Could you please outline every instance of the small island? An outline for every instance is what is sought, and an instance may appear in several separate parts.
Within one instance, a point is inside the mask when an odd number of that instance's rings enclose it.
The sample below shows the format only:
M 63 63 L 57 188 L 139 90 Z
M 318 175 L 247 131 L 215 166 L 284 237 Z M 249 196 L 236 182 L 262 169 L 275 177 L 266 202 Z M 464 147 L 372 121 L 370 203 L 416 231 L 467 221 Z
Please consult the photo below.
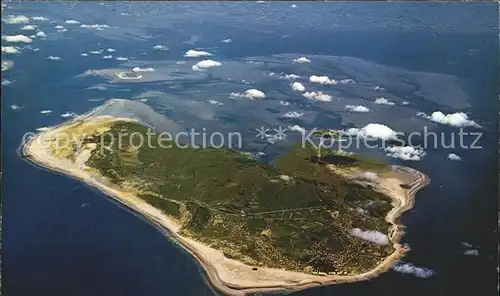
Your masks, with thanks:
M 313 134 L 314 135 L 321 137 L 341 137 L 342 135 L 341 131 L 336 130 L 332 129 L 318 129 L 314 131 Z
M 121 79 L 124 80 L 139 80 L 143 78 L 143 76 L 139 74 L 132 72 L 116 72 L 116 76 Z
M 427 176 L 413 169 L 400 166 L 389 166 L 360 156 L 296 145 L 269 164 L 263 164 L 239 151 L 222 148 L 199 149 L 178 147 L 173 140 L 167 148 L 138 145 L 131 136 L 150 134 L 154 141 L 159 136 L 148 125 L 133 117 L 91 113 L 45 130 L 29 140 L 22 148 L 23 156 L 35 164 L 80 180 L 98 189 L 128 208 L 140 214 L 163 231 L 202 266 L 210 283 L 220 292 L 227 295 L 244 295 L 256 292 L 288 292 L 317 286 L 368 280 L 390 269 L 410 249 L 399 242 L 405 231 L 398 218 L 402 213 L 413 207 L 415 193 L 429 183 Z

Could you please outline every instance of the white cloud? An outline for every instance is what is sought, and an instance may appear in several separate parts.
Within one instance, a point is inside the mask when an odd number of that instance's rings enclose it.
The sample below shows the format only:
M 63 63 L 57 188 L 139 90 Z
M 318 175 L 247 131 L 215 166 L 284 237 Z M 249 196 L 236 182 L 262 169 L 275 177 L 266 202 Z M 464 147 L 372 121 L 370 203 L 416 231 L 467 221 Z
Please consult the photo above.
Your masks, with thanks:
M 116 57 L 116 60 L 123 61 L 127 61 L 128 59 L 128 57 Z
M 369 242 L 379 245 L 388 245 L 389 241 L 388 236 L 380 232 L 372 230 L 368 230 L 364 231 L 358 228 L 354 228 L 349 231 L 349 234 Z
M 379 179 L 379 175 L 377 173 L 368 171 L 367 171 L 357 174 L 356 177 L 357 179 L 364 180 L 368 181 L 373 182 L 377 181 Z
M 205 51 L 189 50 L 184 54 L 184 57 L 195 57 L 208 56 L 212 56 L 212 54 L 208 52 Z
M 472 249 L 470 250 L 466 250 L 464 253 L 465 255 L 470 256 L 477 256 L 479 255 L 479 251 L 478 250 L 474 250 Z
M 423 157 L 426 155 L 425 150 L 424 152 L 423 148 L 408 146 L 389 146 L 384 149 L 386 153 L 386 155 L 391 157 L 393 158 L 397 158 L 403 160 L 419 161 Z
M 4 40 L 7 42 L 18 42 L 31 43 L 32 41 L 32 39 L 24 35 L 4 35 L 3 37 L 2 35 L 2 40 Z
M 334 79 L 331 79 L 327 76 L 320 76 L 312 75 L 311 77 L 310 75 L 309 81 L 313 83 L 317 83 L 325 85 L 336 84 L 339 82 Z
M 58 29 L 65 29 L 65 27 L 61 25 L 57 25 L 53 28 Z
M 10 105 L 10 108 L 13 110 L 17 110 L 21 109 L 21 107 L 16 105 Z
M 37 26 L 35 25 L 26 25 L 22 27 L 21 26 L 21 30 L 25 30 L 28 31 L 32 30 L 36 30 Z
M 280 101 L 280 104 L 284 106 L 288 106 L 291 104 L 289 102 L 285 101 Z
M 362 208 L 358 207 L 355 209 L 356 212 L 362 215 L 365 215 L 369 213 L 368 211 Z
M 162 45 L 157 45 L 153 46 L 154 51 L 155 50 L 168 51 L 169 49 L 169 47 Z
M 43 110 L 39 112 L 42 114 L 48 114 L 52 113 L 52 110 Z
M 108 25 L 102 24 L 103 25 L 99 24 L 83 24 L 79 26 L 82 28 L 93 28 L 98 30 L 102 30 L 104 28 L 111 28 Z
M 353 136 L 373 138 L 383 140 L 397 139 L 398 134 L 401 134 L 388 127 L 388 126 L 376 123 L 371 123 L 360 129 L 356 128 L 350 128 L 344 133 L 347 135 Z
M 399 263 L 393 267 L 393 270 L 400 273 L 407 274 L 412 274 L 418 277 L 423 278 L 428 278 L 434 275 L 434 271 L 430 270 L 432 269 L 422 268 L 418 267 L 410 263 Z
M 295 91 L 302 92 L 306 91 L 306 89 L 303 84 L 302 84 L 298 82 L 295 82 L 291 84 L 292 89 Z
M 114 52 L 117 50 L 112 48 L 107 48 L 106 51 L 109 52 Z
M 91 69 L 89 69 L 82 74 L 79 75 L 86 77 L 87 76 L 100 76 L 102 72 L 101 70 Z M 119 72 L 116 73 L 118 77 L 118 73 L 121 73 Z
M 1 86 L 7 86 L 11 84 L 13 82 L 11 81 L 6 79 L 2 79 L 1 84 Z
M 408 105 L 410 103 L 406 101 L 404 101 L 400 104 L 404 105 Z
M 192 66 L 192 69 L 196 71 L 201 71 L 204 69 L 215 67 L 218 67 L 222 65 L 220 62 L 212 60 L 203 60 Z
M 8 18 L 2 19 L 5 23 L 10 24 L 14 24 L 29 23 L 30 21 L 26 16 L 20 15 L 14 16 L 16 15 L 10 15 L 6 17 Z
M 65 23 L 68 24 L 80 24 L 80 22 L 75 20 L 66 20 Z
M 463 159 L 458 155 L 453 153 L 452 153 L 450 154 L 449 154 L 447 158 L 451 160 L 454 160 L 459 161 Z
M 293 4 L 292 3 L 291 8 L 297 8 L 297 5 Z
M 304 134 L 307 132 L 306 129 L 298 125 L 292 125 L 294 126 L 289 126 L 289 129 L 292 131 L 296 131 L 301 133 Z
M 14 63 L 13 61 L 7 60 L 2 60 L 1 63 L 1 71 L 5 71 L 13 67 Z
M 155 69 L 150 67 L 146 68 L 135 67 L 131 70 L 134 72 L 154 72 L 155 70 Z
M 281 117 L 288 118 L 299 118 L 303 116 L 304 114 L 305 113 L 294 112 L 296 111 L 291 111 L 289 112 L 288 112 L 281 116 Z
M 467 242 L 462 242 L 461 244 L 466 247 L 469 248 L 473 247 L 472 246 L 472 244 L 471 244 L 466 241 Z
M 99 49 L 101 50 L 89 51 L 89 53 L 94 54 L 102 54 L 103 53 L 103 49 Z
M 301 94 L 308 99 L 317 101 L 328 102 L 332 101 L 332 97 L 331 96 L 320 91 L 318 92 L 308 92 Z
M 2 53 L 11 54 L 19 53 L 19 49 L 17 47 L 9 46 L 2 46 L 1 49 L 2 49 Z
M 86 53 L 82 53 L 79 55 L 84 56 L 88 56 L 88 54 Z
M 34 20 L 41 21 L 47 21 L 48 19 L 49 18 L 38 16 L 36 16 L 31 18 Z
M 35 36 L 44 38 L 48 36 L 42 31 L 40 31 L 36 33 Z
M 291 177 L 287 175 L 279 175 L 278 177 L 282 180 L 286 182 L 288 182 L 292 180 L 292 177 Z
M 300 78 L 300 76 L 295 74 L 286 74 L 281 78 L 289 80 L 294 80 Z
M 364 106 L 360 105 L 355 106 L 353 105 L 346 105 L 345 108 L 346 109 L 352 112 L 356 112 L 365 113 L 370 111 L 370 109 Z
M 301 58 L 297 58 L 292 61 L 295 63 L 309 63 L 312 61 L 310 60 L 305 57 L 299 57 Z
M 56 56 L 50 56 L 46 59 L 53 60 L 61 60 L 61 58 Z
M 376 104 L 387 105 L 391 106 L 395 105 L 395 103 L 388 100 L 383 97 L 379 97 L 378 99 L 377 97 L 374 103 Z
M 450 114 L 445 114 L 440 111 L 436 111 L 429 116 L 422 112 L 417 113 L 417 116 L 420 116 L 429 120 L 435 122 L 456 127 L 475 127 L 480 128 L 481 126 L 472 120 L 468 119 L 468 115 L 462 112 L 458 112 Z
M 76 116 L 76 114 L 72 112 L 67 112 L 63 114 L 61 114 L 61 117 L 65 118 L 72 117 Z
M 104 58 L 102 59 L 111 59 L 114 57 L 111 55 L 107 55 L 102 57 Z
M 294 80 L 300 78 L 300 76 L 295 74 L 287 74 L 281 73 L 279 77 L 278 77 L 279 79 L 290 80 Z M 275 76 L 277 74 L 272 72 L 268 74 L 271 76 Z
M 65 28 L 57 30 L 59 32 L 66 32 L 67 30 L 68 29 Z
M 233 40 L 228 38 L 220 41 L 223 43 L 231 43 L 232 41 Z
M 224 105 L 224 104 L 218 101 L 214 100 L 208 100 L 208 104 L 209 103 L 213 105 L 217 105 L 221 106 L 219 105 Z
M 229 95 L 233 98 L 238 98 L 257 99 L 263 99 L 266 97 L 264 93 L 262 91 L 255 89 L 249 89 L 242 93 L 236 93 L 234 92 Z

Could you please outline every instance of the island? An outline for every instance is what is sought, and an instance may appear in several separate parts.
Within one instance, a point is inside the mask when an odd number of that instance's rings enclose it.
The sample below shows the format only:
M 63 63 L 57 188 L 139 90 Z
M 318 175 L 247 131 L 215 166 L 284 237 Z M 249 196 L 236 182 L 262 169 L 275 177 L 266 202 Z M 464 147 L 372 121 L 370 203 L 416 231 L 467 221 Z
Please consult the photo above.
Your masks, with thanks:
M 321 137 L 327 138 L 334 137 L 340 138 L 342 135 L 341 131 L 336 130 L 332 129 L 318 129 L 314 131 L 313 134 L 314 135 Z
M 415 194 L 430 181 L 426 175 L 408 167 L 387 165 L 364 157 L 301 144 L 292 145 L 288 152 L 269 163 L 262 163 L 241 151 L 224 148 L 197 148 L 181 146 L 173 140 L 162 139 L 162 146 L 137 143 L 140 135 L 151 138 L 153 143 L 160 140 L 157 131 L 138 117 L 128 116 L 134 112 L 128 106 L 126 112 L 92 112 L 47 129 L 31 138 L 22 147 L 22 155 L 34 164 L 80 180 L 100 190 L 120 204 L 144 217 L 164 233 L 197 261 L 203 269 L 208 280 L 215 289 L 225 295 L 247 295 L 259 292 L 268 294 L 288 292 L 325 285 L 369 280 L 388 270 L 410 250 L 400 242 L 405 230 L 399 219 L 400 215 L 413 207 Z M 144 116 L 146 105 L 138 102 L 130 104 L 125 100 L 111 100 L 103 106 L 126 104 L 140 107 Z M 149 109 L 147 119 L 163 117 Z
M 139 74 L 132 72 L 117 72 L 115 73 L 118 78 L 125 80 L 138 80 L 143 78 L 143 76 Z

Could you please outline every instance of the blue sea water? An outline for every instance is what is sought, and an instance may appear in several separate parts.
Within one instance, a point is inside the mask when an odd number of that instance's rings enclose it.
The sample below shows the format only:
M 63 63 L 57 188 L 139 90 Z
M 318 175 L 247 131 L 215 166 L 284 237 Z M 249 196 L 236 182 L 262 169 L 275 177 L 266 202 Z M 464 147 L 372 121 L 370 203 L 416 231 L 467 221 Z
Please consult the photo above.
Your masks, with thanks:
M 23 135 L 40 127 L 61 123 L 65 112 L 83 113 L 111 98 L 148 99 L 145 103 L 187 128 L 207 127 L 213 130 L 252 132 L 259 127 L 298 124 L 306 128 L 321 127 L 333 128 L 360 127 L 372 122 L 381 123 L 401 132 L 421 131 L 427 125 L 433 132 L 449 134 L 458 128 L 433 123 L 417 116 L 417 112 L 431 113 L 438 110 L 447 113 L 463 111 L 482 126 L 481 149 L 457 149 L 429 148 L 421 161 L 403 161 L 386 157 L 381 151 L 367 151 L 389 162 L 411 166 L 429 175 L 432 183 L 418 194 L 415 207 L 401 218 L 408 230 L 404 240 L 413 249 L 405 261 L 435 271 L 432 277 L 424 279 L 391 271 L 369 282 L 320 288 L 299 292 L 295 295 L 397 296 L 402 295 L 496 295 L 498 181 L 497 138 L 498 96 L 498 3 L 330 3 L 296 2 L 296 9 L 288 2 L 264 3 L 243 2 L 197 3 L 110 2 L 104 3 L 9 3 L 3 10 L 3 19 L 9 15 L 42 16 L 48 20 L 29 20 L 48 36 L 34 38 L 31 44 L 2 42 L 2 46 L 19 46 L 20 54 L 2 54 L 2 60 L 14 60 L 14 67 L 2 73 L 2 79 L 12 83 L 2 86 L 2 207 L 3 212 L 2 295 L 90 295 L 105 296 L 216 295 L 207 284 L 197 264 L 151 225 L 120 207 L 95 190 L 69 178 L 34 167 L 20 157 L 18 150 Z M 356 79 L 358 84 L 328 88 L 300 80 L 310 91 L 322 91 L 335 97 L 332 102 L 313 102 L 292 91 L 289 82 L 270 76 L 269 72 Z M 108 73 L 134 67 L 155 67 L 155 74 L 145 73 L 141 82 L 119 81 Z M 250 87 L 266 92 L 266 100 L 256 101 L 229 98 L 230 92 L 242 92 Z M 222 66 L 202 72 L 192 71 L 191 65 L 208 58 L 222 62 Z M 24 24 L 2 24 L 2 35 L 35 34 L 20 29 Z M 346 104 L 367 105 L 373 111 L 366 114 L 351 114 L 343 110 Z M 212 52 L 212 57 L 184 58 L 184 54 L 189 48 Z M 290 110 L 305 113 L 301 119 L 283 119 L 278 116 Z M 395 106 L 376 105 L 372 102 L 379 95 L 396 102 Z M 462 242 L 469 242 L 480 255 L 467 257 Z M 71 19 L 86 24 L 109 25 L 100 29 L 64 23 Z M 311 64 L 295 64 L 292 60 L 302 56 L 310 58 Z M 449 161 L 446 156 L 452 152 L 462 156 L 462 161 Z M 249 150 L 261 148 L 252 145 L 253 134 L 249 133 L 246 143 Z M 102 55 L 80 55 L 104 48 Z M 166 45 L 169 51 L 153 50 L 154 45 Z M 219 100 L 224 106 L 207 104 L 206 100 Z M 58 32 L 55 25 L 63 25 L 68 31 Z M 39 113 L 46 108 L 54 111 L 47 115 Z M 269 154 L 280 153 L 278 144 Z M 291 102 L 289 106 L 279 105 L 280 100 Z M 128 57 L 129 61 L 115 60 L 119 56 Z M 58 56 L 61 60 L 48 60 L 48 56 Z M 380 91 L 372 90 L 376 85 L 385 89 Z M 229 37 L 232 43 L 220 42 Z

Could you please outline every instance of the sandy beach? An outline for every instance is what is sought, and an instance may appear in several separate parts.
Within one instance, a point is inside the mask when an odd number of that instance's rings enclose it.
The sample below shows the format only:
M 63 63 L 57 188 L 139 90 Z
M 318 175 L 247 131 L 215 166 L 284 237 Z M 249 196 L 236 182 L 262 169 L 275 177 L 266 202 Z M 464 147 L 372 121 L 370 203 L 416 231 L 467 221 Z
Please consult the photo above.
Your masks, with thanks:
M 387 221 L 392 224 L 388 236 L 394 247 L 395 251 L 370 271 L 362 274 L 345 276 L 333 275 L 314 275 L 278 269 L 259 267 L 257 271 L 250 266 L 224 256 L 222 252 L 185 237 L 179 236 L 180 225 L 173 219 L 134 195 L 115 186 L 94 171 L 82 169 L 82 163 L 85 159 L 77 163 L 52 157 L 43 144 L 45 139 L 49 139 L 58 133 L 59 126 L 46 130 L 30 140 L 22 148 L 22 155 L 37 166 L 66 175 L 84 182 L 89 185 L 98 189 L 124 206 L 148 220 L 186 251 L 202 266 L 210 283 L 216 290 L 225 295 L 245 295 L 252 292 L 280 293 L 299 290 L 317 286 L 362 281 L 371 279 L 387 271 L 410 250 L 407 246 L 400 244 L 401 238 L 404 234 L 404 226 L 397 223 L 398 218 L 403 213 L 413 207 L 415 200 L 415 194 L 429 183 L 429 178 L 424 174 L 408 167 L 392 166 L 389 176 L 380 177 L 376 182 L 369 184 L 375 190 L 385 194 L 393 199 L 393 208 L 386 217 Z M 409 185 L 409 189 L 404 189 L 399 185 L 403 183 Z M 103 118 L 94 118 L 88 120 L 102 120 Z

